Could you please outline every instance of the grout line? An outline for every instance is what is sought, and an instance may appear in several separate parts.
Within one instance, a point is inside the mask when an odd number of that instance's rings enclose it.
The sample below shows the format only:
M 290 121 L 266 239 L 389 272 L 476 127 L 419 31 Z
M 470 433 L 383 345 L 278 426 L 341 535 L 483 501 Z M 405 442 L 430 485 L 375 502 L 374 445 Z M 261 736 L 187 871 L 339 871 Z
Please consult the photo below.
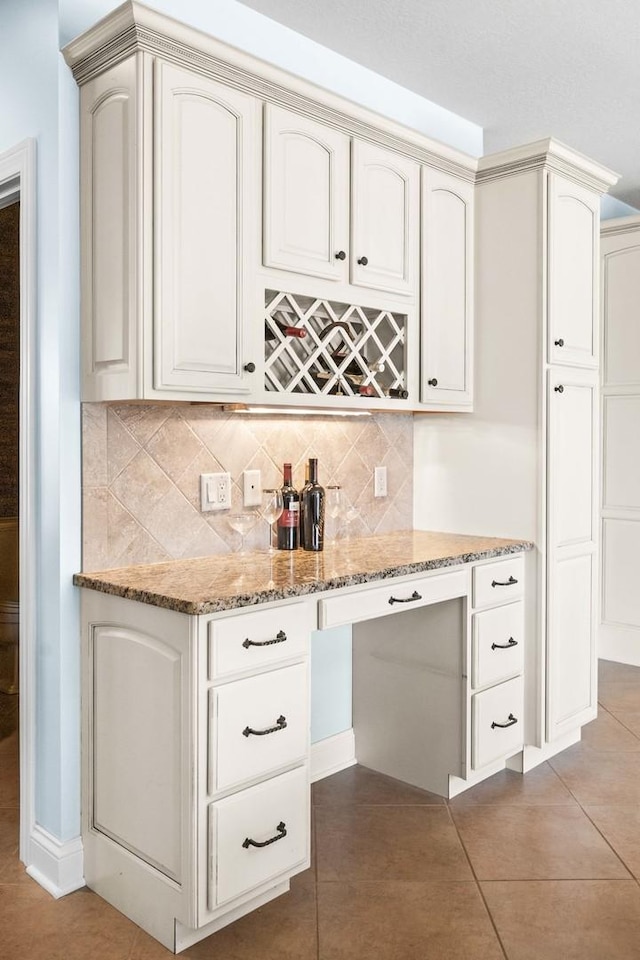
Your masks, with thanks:
M 449 803 L 447 801 L 446 806 L 450 821 L 454 828 L 465 855 L 479 894 L 494 931 L 505 960 L 509 960 L 507 952 L 486 899 L 470 857 L 459 830 L 456 824 L 451 811 Z

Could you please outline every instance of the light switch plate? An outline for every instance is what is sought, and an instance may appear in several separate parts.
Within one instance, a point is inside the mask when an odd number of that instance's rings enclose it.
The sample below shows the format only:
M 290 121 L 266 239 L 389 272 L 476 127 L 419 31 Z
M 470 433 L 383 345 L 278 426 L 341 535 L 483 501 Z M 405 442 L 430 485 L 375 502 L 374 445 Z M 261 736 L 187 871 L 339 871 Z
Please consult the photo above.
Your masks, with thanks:
M 387 481 L 387 466 L 379 466 L 374 468 L 374 498 L 382 498 L 388 496 Z
M 262 497 L 261 488 L 261 472 L 257 469 L 243 471 L 243 501 L 245 507 L 254 506 L 260 506 Z
M 229 472 L 205 474 L 200 475 L 201 510 L 204 512 L 213 511 L 218 511 L 230 509 L 231 505 L 231 481 Z

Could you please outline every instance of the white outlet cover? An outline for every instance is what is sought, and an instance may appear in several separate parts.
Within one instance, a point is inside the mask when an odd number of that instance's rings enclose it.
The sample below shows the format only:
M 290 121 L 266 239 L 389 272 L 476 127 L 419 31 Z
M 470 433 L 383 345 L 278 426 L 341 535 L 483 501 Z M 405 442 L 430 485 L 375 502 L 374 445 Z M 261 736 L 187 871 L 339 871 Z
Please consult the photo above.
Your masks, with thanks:
M 257 469 L 252 470 L 247 470 L 243 471 L 243 502 L 245 507 L 261 505 L 262 494 L 261 487 L 261 471 Z
M 205 474 L 200 475 L 201 510 L 204 512 L 227 510 L 231 508 L 231 482 L 230 473 L 226 472 Z
M 374 468 L 374 498 L 382 498 L 388 496 L 387 481 L 387 466 L 379 466 Z

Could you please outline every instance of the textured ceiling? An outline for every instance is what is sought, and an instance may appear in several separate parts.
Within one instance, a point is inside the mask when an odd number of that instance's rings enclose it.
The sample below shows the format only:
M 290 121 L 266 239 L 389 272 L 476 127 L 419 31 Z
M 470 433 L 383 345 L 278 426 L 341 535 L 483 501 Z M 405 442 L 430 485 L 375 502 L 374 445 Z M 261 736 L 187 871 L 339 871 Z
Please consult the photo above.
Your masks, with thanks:
M 484 127 L 486 154 L 551 135 L 618 172 L 622 178 L 611 194 L 640 208 L 640 0 L 242 0 L 246 5 Z

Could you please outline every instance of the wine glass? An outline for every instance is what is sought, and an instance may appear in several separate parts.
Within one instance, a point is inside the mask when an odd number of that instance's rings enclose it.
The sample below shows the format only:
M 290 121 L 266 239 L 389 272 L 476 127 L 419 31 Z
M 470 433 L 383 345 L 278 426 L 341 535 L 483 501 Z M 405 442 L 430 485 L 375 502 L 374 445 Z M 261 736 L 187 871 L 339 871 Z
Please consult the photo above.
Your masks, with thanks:
M 262 506 L 261 511 L 263 519 L 267 522 L 268 528 L 268 538 L 269 546 L 268 551 L 271 556 L 275 553 L 272 541 L 272 526 L 282 515 L 284 507 L 283 497 L 281 489 L 264 489 L 262 492 Z
M 240 547 L 240 553 L 245 553 L 244 545 L 245 537 L 255 526 L 259 517 L 259 513 L 255 509 L 241 512 L 229 514 L 226 519 L 229 526 L 235 531 L 239 533 L 241 538 Z
M 331 485 L 327 487 L 326 508 L 327 517 L 331 519 L 331 535 L 334 539 L 338 537 L 340 532 L 340 525 L 336 522 L 341 513 L 343 499 L 340 485 Z

